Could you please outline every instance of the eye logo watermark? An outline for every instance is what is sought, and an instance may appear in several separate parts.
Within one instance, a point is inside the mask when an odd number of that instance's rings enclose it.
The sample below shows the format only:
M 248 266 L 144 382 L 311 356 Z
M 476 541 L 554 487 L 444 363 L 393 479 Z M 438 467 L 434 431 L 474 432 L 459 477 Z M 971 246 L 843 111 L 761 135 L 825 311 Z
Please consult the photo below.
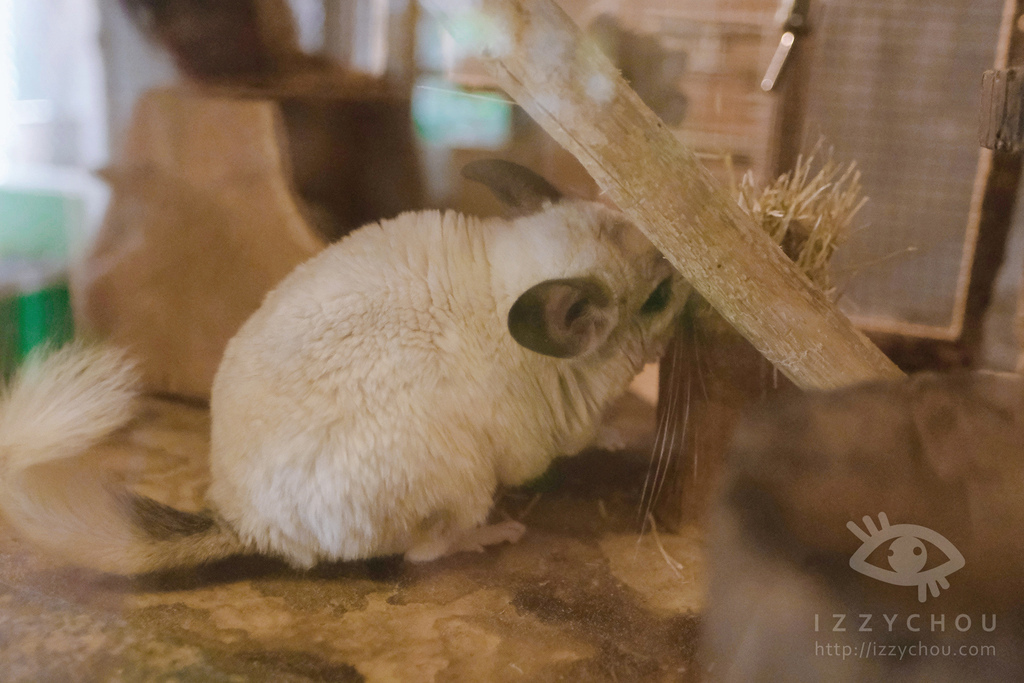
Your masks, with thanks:
M 850 560 L 850 567 L 861 574 L 897 586 L 918 586 L 918 602 L 925 603 L 929 589 L 933 597 L 937 597 L 941 589 L 949 589 L 949 584 L 946 577 L 962 568 L 965 563 L 964 557 L 950 541 L 940 534 L 928 528 L 917 525 L 905 524 L 890 526 L 885 513 L 879 513 L 880 529 L 876 527 L 870 515 L 863 518 L 866 531 L 861 529 L 851 520 L 846 527 L 863 542 Z M 889 547 L 888 560 L 891 570 L 868 563 L 866 558 L 883 543 L 895 538 Z M 928 541 L 944 553 L 949 559 L 941 565 L 922 571 L 928 561 L 928 553 L 924 541 Z

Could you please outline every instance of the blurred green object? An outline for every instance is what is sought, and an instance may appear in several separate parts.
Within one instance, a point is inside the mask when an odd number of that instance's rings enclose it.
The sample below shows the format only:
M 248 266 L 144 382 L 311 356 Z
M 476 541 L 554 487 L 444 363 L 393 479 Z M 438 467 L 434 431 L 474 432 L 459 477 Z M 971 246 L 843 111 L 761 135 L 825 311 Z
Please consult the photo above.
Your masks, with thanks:
M 495 93 L 475 92 L 436 77 L 427 76 L 420 79 L 414 88 L 412 100 L 412 113 L 415 129 L 424 142 L 445 147 L 476 149 L 499 149 L 505 147 L 511 139 L 513 105 Z
M 56 348 L 73 338 L 74 331 L 68 284 L 62 264 L 56 263 L 5 260 L 0 265 L 0 376 L 5 381 L 9 379 L 23 359 L 36 347 L 46 344 Z
M 62 281 L 40 290 L 20 296 L 17 298 L 20 336 L 19 343 L 19 353 L 22 358 L 39 345 L 46 343 L 58 346 L 71 340 L 73 333 L 70 299 L 67 283 Z
M 20 353 L 18 349 L 20 342 L 20 332 L 18 322 L 18 298 L 5 291 L 0 293 L 0 384 L 5 384 L 12 374 L 20 361 Z
M 57 347 L 73 337 L 73 321 L 67 279 L 68 225 L 80 219 L 76 202 L 61 194 L 0 187 L 0 379 L 8 380 L 25 357 L 36 347 L 46 344 Z

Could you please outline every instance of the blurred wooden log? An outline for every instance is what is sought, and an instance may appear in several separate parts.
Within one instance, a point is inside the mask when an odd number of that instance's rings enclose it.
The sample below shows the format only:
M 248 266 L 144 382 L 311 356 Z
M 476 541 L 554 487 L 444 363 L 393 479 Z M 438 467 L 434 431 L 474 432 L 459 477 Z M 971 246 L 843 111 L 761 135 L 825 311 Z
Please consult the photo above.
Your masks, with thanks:
M 431 2 L 427 4 L 463 48 L 478 53 L 500 86 L 521 104 L 549 133 L 578 158 L 608 195 L 652 240 L 704 298 L 762 354 L 800 388 L 829 389 L 867 380 L 899 377 L 903 374 L 818 291 L 759 227 L 743 214 L 727 191 L 716 182 L 695 157 L 639 99 L 596 46 L 584 40 L 578 28 L 552 0 L 481 0 L 455 3 Z
M 106 175 L 112 186 L 112 199 L 98 240 L 73 279 L 76 316 L 82 328 L 129 349 L 140 364 L 147 390 L 206 398 L 225 345 L 273 286 L 296 266 L 326 246 L 304 218 L 291 187 L 279 109 L 274 101 L 208 97 L 182 90 L 163 90 L 147 93 L 137 104 L 124 151 Z
M 687 524 L 704 521 L 709 510 L 735 426 L 744 409 L 752 403 L 786 391 L 796 391 L 791 383 L 782 376 L 741 336 L 695 296 L 688 304 L 681 325 L 660 366 L 658 425 L 665 425 L 656 435 L 663 443 L 655 444 L 655 453 L 665 452 L 662 478 L 651 491 L 651 506 L 659 523 L 670 530 L 677 531 Z

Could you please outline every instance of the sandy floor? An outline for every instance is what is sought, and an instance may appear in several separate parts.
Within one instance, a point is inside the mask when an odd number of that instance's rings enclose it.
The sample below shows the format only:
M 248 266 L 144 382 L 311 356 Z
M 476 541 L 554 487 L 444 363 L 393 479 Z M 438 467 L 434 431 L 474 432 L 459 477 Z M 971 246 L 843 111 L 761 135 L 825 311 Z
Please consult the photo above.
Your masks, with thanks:
M 623 428 L 632 431 L 634 451 L 617 454 L 593 453 L 559 462 L 541 490 L 505 492 L 495 512 L 522 520 L 530 529 L 521 543 L 414 567 L 392 559 L 322 567 L 299 573 L 268 559 L 236 559 L 197 571 L 127 580 L 70 568 L 40 556 L 0 527 L 0 658 L 3 681 L 627 681 L 693 680 L 697 677 L 696 645 L 704 582 L 702 543 L 698 532 L 637 536 L 638 499 L 646 468 L 645 436 L 652 409 L 635 398 L 622 413 Z M 154 399 L 135 429 L 94 457 L 96 463 L 139 483 L 134 488 L 185 509 L 198 507 L 205 481 L 207 418 L 204 409 Z

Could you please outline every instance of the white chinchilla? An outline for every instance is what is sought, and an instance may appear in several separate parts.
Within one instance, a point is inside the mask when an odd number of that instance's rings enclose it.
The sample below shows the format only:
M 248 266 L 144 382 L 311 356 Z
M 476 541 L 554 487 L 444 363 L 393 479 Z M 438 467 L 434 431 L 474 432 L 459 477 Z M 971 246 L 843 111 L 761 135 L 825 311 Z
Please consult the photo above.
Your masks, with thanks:
M 281 557 L 294 566 L 395 554 L 417 562 L 520 537 L 524 527 L 514 522 L 485 526 L 497 485 L 517 485 L 541 474 L 555 456 L 575 454 L 593 441 L 602 413 L 625 389 L 644 363 L 660 357 L 690 289 L 649 241 L 620 214 L 596 203 L 562 198 L 550 184 L 521 166 L 491 159 L 466 166 L 465 176 L 485 183 L 520 215 L 515 218 L 478 219 L 453 212 L 421 211 L 363 227 L 291 272 L 230 341 L 212 387 L 211 483 L 207 511 L 189 514 L 127 492 L 116 492 L 73 458 L 130 420 L 137 382 L 131 365 L 119 351 L 74 345 L 28 364 L 0 403 L 0 510 L 25 537 L 75 563 L 118 574 L 134 574 L 191 565 L 236 554 L 259 553 Z

